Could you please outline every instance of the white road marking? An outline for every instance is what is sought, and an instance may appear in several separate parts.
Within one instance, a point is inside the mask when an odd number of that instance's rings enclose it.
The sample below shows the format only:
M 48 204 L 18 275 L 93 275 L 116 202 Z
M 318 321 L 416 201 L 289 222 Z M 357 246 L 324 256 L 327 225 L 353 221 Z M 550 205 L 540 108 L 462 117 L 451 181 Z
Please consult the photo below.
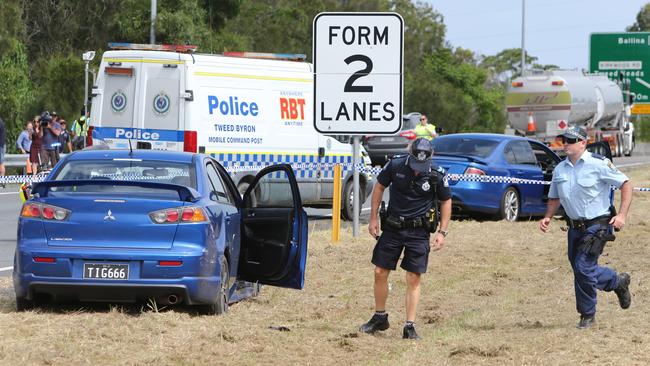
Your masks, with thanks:
M 5 271 L 12 270 L 13 268 L 13 266 L 9 266 L 11 267 L 0 267 L 0 272 Z
M 1 193 L 0 194 L 1 195 L 8 195 L 13 194 L 17 194 L 20 192 L 3 192 Z

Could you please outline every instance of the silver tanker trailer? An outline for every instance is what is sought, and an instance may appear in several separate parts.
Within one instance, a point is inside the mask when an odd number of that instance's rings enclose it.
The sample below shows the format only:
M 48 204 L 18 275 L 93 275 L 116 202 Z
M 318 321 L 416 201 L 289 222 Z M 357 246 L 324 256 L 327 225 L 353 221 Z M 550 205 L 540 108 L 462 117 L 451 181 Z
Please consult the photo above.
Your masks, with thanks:
M 544 71 L 529 71 L 522 77 L 514 78 L 506 94 L 506 106 L 508 118 L 511 125 L 519 134 L 526 135 L 544 142 L 555 149 L 561 148 L 561 143 L 556 137 L 569 126 L 577 125 L 586 128 L 591 141 L 607 141 L 614 156 L 631 155 L 634 148 L 634 125 L 629 121 L 630 108 L 625 105 L 621 88 L 614 82 L 603 75 L 589 75 L 576 70 L 548 70 Z

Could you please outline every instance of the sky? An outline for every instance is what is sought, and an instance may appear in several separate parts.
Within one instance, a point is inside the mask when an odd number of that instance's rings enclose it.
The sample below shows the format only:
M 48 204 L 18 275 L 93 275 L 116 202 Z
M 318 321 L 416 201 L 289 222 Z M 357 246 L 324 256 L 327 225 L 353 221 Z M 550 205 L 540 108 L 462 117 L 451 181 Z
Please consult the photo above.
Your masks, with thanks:
M 589 55 L 589 33 L 616 32 L 625 32 L 625 28 L 633 24 L 639 11 L 649 0 L 525 0 L 525 48 L 527 53 L 538 58 L 537 62 L 541 64 L 552 64 L 564 69 L 588 69 Z M 438 12 L 443 15 L 447 30 L 445 39 L 453 46 L 465 48 L 484 55 L 494 55 L 504 49 L 521 47 L 522 23 L 522 0 L 428 0 L 427 2 Z

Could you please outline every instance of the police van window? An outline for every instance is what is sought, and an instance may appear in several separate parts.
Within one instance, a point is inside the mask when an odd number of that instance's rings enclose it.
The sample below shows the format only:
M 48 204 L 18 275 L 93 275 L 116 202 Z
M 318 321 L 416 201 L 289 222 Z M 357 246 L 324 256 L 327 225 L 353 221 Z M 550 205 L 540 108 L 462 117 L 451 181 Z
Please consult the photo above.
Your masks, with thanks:
M 510 145 L 516 160 L 516 164 L 536 165 L 537 161 L 533 152 L 528 142 L 524 140 L 520 141 L 514 141 L 510 143 Z
M 234 202 L 231 202 L 230 198 L 227 193 L 223 183 L 219 175 L 214 166 L 210 162 L 206 166 L 208 177 L 212 185 L 213 191 L 216 195 L 218 201 L 225 203 L 234 204 Z

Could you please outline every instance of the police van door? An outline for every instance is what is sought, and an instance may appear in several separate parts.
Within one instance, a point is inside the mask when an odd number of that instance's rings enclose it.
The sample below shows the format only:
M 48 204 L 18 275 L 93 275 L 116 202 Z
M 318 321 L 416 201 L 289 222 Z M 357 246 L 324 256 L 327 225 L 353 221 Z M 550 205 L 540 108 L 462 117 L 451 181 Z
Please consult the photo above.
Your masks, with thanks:
M 183 135 L 180 131 L 184 130 L 183 118 L 184 114 L 185 100 L 181 98 L 181 90 L 184 91 L 184 62 L 180 60 L 155 60 L 155 62 L 143 62 L 140 80 L 142 86 L 140 90 L 140 113 L 142 117 L 135 126 L 134 136 L 137 141 L 137 147 L 143 149 L 183 151 Z
M 140 72 L 140 62 L 119 58 L 106 58 L 102 60 L 104 68 L 98 78 L 102 101 L 101 106 L 101 114 L 97 115 L 95 110 L 96 106 L 94 104 L 91 119 L 91 123 L 98 135 L 112 148 L 128 148 L 128 140 L 126 136 L 131 129 L 136 119 L 136 105 L 137 79 Z

